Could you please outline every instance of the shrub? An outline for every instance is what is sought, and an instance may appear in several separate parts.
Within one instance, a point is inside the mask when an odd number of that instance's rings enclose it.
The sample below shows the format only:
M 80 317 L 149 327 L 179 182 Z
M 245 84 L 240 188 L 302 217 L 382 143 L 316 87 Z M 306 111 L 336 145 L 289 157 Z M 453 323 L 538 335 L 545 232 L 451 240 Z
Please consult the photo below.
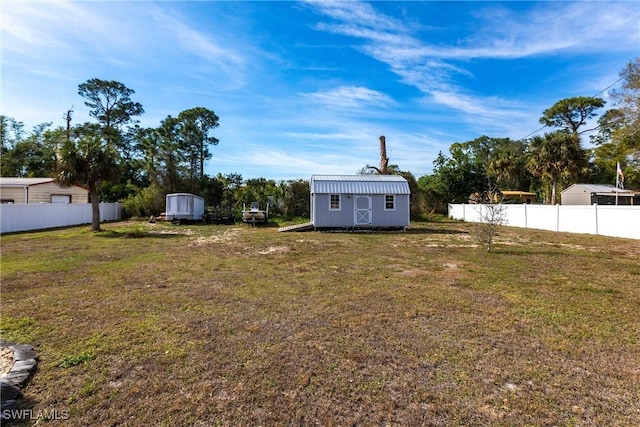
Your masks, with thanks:
M 123 203 L 124 210 L 127 216 L 132 217 L 147 217 L 160 214 L 164 209 L 164 197 L 159 187 L 155 185 L 152 185 L 146 188 L 139 189 L 135 194 L 131 195 L 124 200 Z

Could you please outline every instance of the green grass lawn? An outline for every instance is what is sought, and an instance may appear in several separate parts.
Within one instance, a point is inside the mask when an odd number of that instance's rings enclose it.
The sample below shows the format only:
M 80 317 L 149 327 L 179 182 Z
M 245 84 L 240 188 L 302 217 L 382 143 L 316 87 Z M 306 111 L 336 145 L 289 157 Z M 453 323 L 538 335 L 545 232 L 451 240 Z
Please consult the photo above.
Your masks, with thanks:
M 104 224 L 104 233 L 94 234 L 84 227 L 1 236 L 1 338 L 33 345 L 40 355 L 38 370 L 25 388 L 24 406 L 36 411 L 68 410 L 69 420 L 51 421 L 46 425 L 181 425 L 208 426 L 355 425 L 632 426 L 640 419 L 640 241 L 509 228 L 501 228 L 491 254 L 474 243 L 471 223 L 415 223 L 407 233 L 278 233 L 275 227 L 210 226 L 133 223 Z

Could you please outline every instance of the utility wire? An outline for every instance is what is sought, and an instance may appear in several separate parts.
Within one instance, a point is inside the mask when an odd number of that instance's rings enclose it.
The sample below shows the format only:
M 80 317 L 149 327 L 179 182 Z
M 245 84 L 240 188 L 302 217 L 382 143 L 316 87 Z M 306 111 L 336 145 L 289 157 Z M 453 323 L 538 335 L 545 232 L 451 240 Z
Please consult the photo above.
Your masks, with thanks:
M 596 94 L 591 97 L 595 97 L 594 98 L 601 94 L 615 85 L 624 79 L 624 77 L 620 77 L 620 78 Z M 533 135 L 537 133 L 547 127 L 547 125 L 543 125 L 543 126 L 536 130 L 530 133 L 524 137 L 519 140 L 524 140 Z M 594 129 L 590 129 L 593 130 L 598 129 L 596 128 Z
M 615 85 L 619 82 L 623 80 L 624 78 L 625 77 L 620 77 L 619 79 L 596 94 L 592 96 L 595 97 L 596 97 L 602 93 Z
M 543 125 L 543 126 L 536 130 L 530 133 L 521 139 L 522 140 L 526 139 L 531 136 L 537 133 L 546 127 L 547 127 L 547 125 Z

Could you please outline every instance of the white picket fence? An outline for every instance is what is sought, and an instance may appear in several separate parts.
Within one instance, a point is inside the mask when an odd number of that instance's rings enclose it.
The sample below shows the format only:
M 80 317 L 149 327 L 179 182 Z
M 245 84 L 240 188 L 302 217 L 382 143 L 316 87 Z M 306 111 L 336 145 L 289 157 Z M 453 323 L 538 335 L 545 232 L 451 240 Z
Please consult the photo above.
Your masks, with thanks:
M 85 224 L 90 224 L 92 219 L 91 203 L 75 203 L 71 204 L 43 203 L 41 204 L 0 204 L 0 233 L 16 232 Z M 100 221 L 106 221 L 121 220 L 123 208 L 121 203 L 100 203 Z
M 640 206 L 584 205 L 549 205 L 527 204 L 504 204 L 505 225 L 516 227 L 549 230 L 558 232 L 581 233 L 636 239 L 640 239 Z M 487 206 L 475 204 L 449 204 L 448 214 L 450 218 L 473 222 L 483 222 L 483 213 Z

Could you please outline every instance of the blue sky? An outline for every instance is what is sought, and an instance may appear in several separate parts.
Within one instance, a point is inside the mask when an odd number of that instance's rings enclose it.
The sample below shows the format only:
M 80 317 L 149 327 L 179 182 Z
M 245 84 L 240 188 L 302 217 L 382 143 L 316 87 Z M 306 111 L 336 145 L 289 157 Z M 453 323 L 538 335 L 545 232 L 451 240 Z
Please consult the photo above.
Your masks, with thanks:
M 456 2 L 410 2 L 168 1 L 52 1 L 38 2 L 6 0 L 0 3 L 2 64 L 0 113 L 24 122 L 28 129 L 43 121 L 63 125 L 63 113 L 73 106 L 75 123 L 91 120 L 76 87 L 91 78 L 119 81 L 136 91 L 132 98 L 147 110 L 139 119 L 142 126 L 156 127 L 165 117 L 199 105 L 213 110 L 221 120 L 214 134 L 220 141 L 205 169 L 208 175 L 239 173 L 245 178 L 306 179 L 313 174 L 353 174 L 368 164 L 379 164 L 378 137 L 385 134 L 390 162 L 418 177 L 430 173 L 439 150 L 447 153 L 451 143 L 468 141 L 483 135 L 519 139 L 540 128 L 540 113 L 562 98 L 595 95 L 619 79 L 618 74 L 629 61 L 640 55 L 640 2 Z

